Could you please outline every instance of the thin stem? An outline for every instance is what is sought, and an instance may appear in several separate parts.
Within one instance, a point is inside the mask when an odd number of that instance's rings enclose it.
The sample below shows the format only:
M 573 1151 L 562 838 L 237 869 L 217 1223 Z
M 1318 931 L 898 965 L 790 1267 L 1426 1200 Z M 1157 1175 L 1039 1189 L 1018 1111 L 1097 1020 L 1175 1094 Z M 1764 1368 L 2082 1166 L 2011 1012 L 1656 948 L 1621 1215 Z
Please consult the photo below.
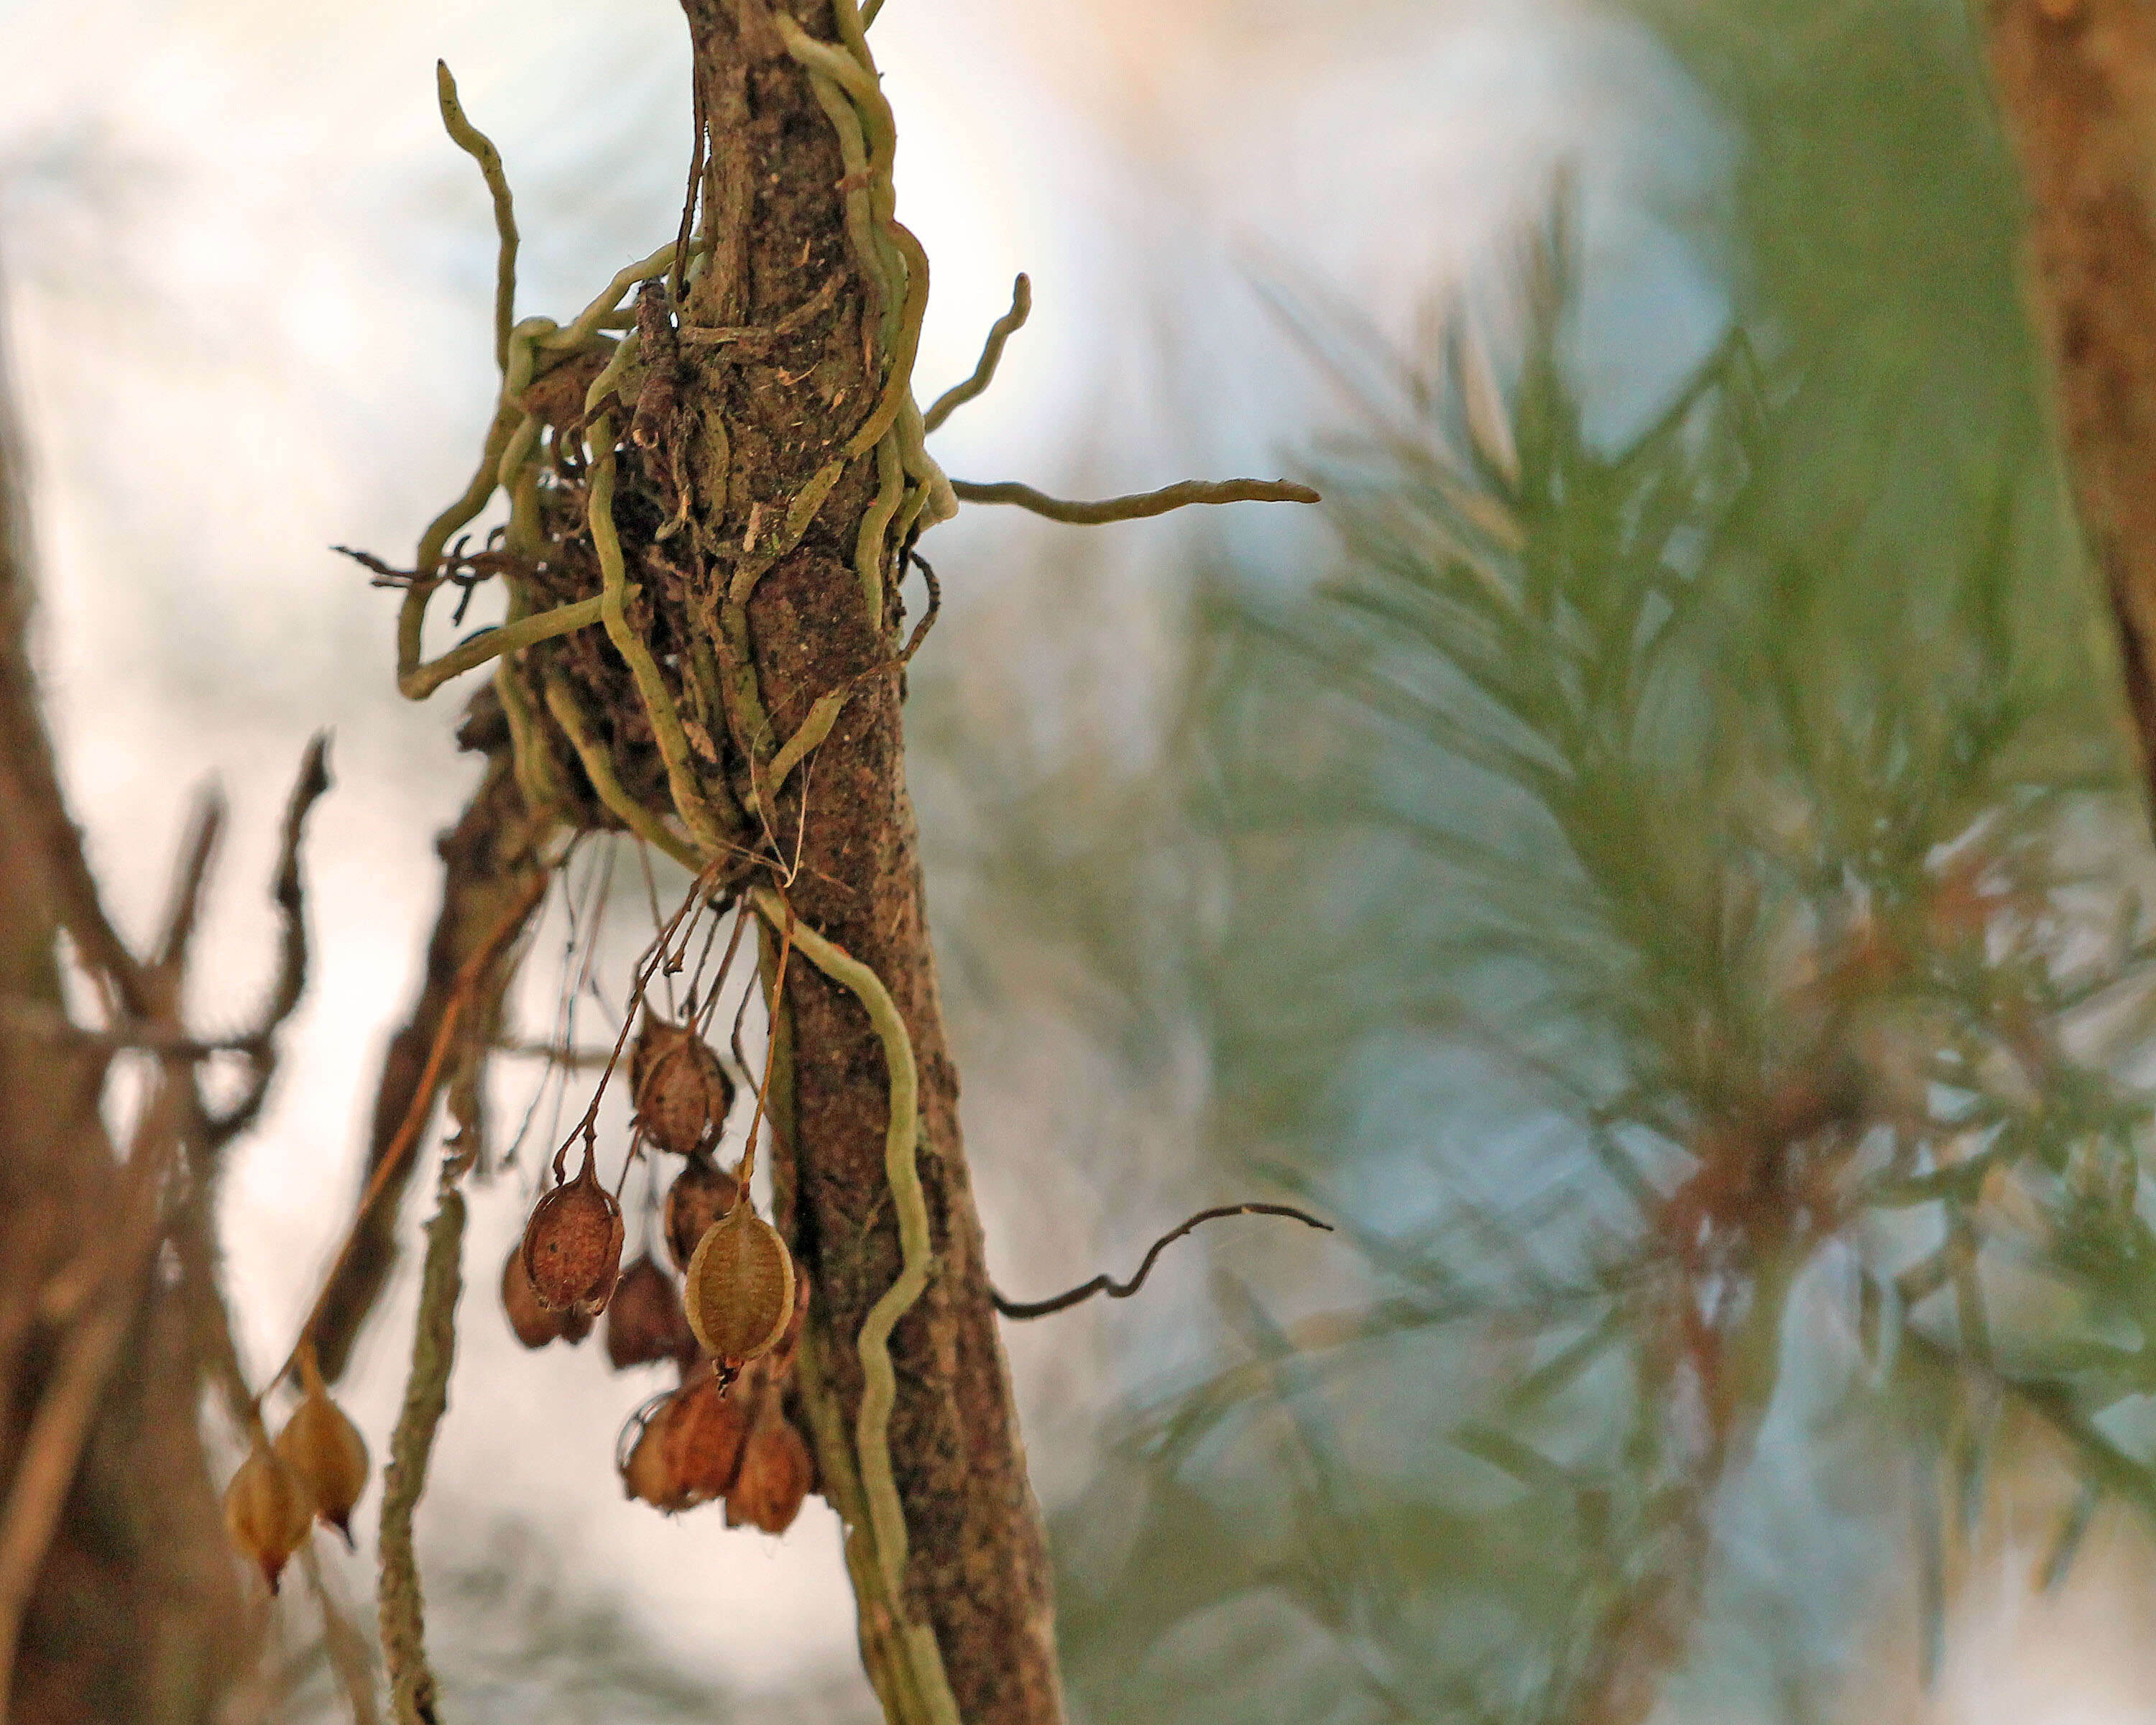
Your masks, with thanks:
M 1135 1274 L 1126 1282 L 1118 1282 L 1104 1272 L 1065 1292 L 1034 1302 L 1014 1301 L 991 1288 L 991 1298 L 998 1314 L 1014 1320 L 1033 1320 L 1065 1310 L 1102 1292 L 1114 1299 L 1127 1298 L 1137 1291 L 1165 1248 L 1209 1220 L 1245 1214 L 1277 1215 L 1290 1218 L 1323 1231 L 1334 1231 L 1332 1225 L 1292 1205 L 1255 1202 L 1209 1208 L 1194 1215 L 1152 1243 Z
M 602 416 L 591 429 L 591 439 L 601 453 L 593 465 L 588 498 L 588 519 L 602 573 L 601 616 L 610 640 L 629 667 L 651 724 L 676 809 L 706 855 L 726 850 L 730 841 L 715 823 L 694 771 L 688 742 L 675 706 L 649 649 L 628 622 L 624 607 L 627 583 L 623 553 L 613 513 L 616 462 L 612 416 Z
M 410 699 L 424 699 L 448 680 L 508 653 L 588 627 L 603 619 L 603 598 L 593 598 L 569 603 L 486 630 L 428 664 L 418 664 L 415 652 L 412 669 L 399 671 L 399 691 Z M 422 593 L 422 584 L 415 582 L 407 597 Z
M 979 397 L 991 384 L 1009 338 L 1025 324 L 1032 306 L 1029 278 L 1023 272 L 1014 278 L 1010 309 L 992 326 L 973 374 L 939 397 L 923 414 L 923 430 L 930 434 L 939 429 L 956 408 Z
M 423 1491 L 434 1434 L 445 1408 L 455 1345 L 454 1311 L 461 1289 L 461 1255 L 466 1209 L 461 1192 L 445 1184 L 436 1214 L 429 1224 L 409 1378 L 383 1479 L 379 1543 L 381 1571 L 378 1594 L 382 1640 L 390 1682 L 393 1711 L 398 1725 L 436 1725 L 436 1681 L 426 1660 L 422 1593 L 413 1539 L 413 1517 Z
M 1219 505 L 1247 501 L 1270 501 L 1316 504 L 1322 500 L 1315 490 L 1293 482 L 1241 479 L 1222 481 L 1188 480 L 1153 491 L 1085 502 L 1056 499 L 1019 481 L 976 482 L 954 479 L 950 481 L 953 493 L 963 502 L 1014 505 L 1060 522 L 1078 525 L 1096 525 L 1151 517 L 1194 505 Z
M 459 972 L 447 1003 L 411 1103 L 394 1137 L 387 1144 L 357 1206 L 337 1255 L 283 1365 L 264 1384 L 264 1394 L 295 1368 L 303 1348 L 308 1345 L 373 1206 L 417 1143 L 433 1107 L 438 1081 L 454 1040 L 462 1014 L 494 960 L 524 922 L 545 891 L 552 875 L 543 870 L 535 875 Z
M 545 689 L 547 707 L 572 747 L 593 789 L 603 806 L 624 823 L 635 836 L 656 847 L 693 872 L 703 863 L 692 847 L 668 830 L 660 818 L 628 793 L 614 771 L 611 757 L 605 745 L 592 735 L 569 688 L 560 677 L 548 677 Z
M 497 147 L 470 123 L 461 107 L 454 80 L 444 61 L 437 59 L 438 100 L 444 127 L 454 141 L 472 157 L 480 167 L 491 197 L 499 242 L 495 303 L 495 354 L 498 369 L 507 372 L 510 331 L 512 327 L 516 259 L 519 240 L 511 195 Z
M 917 1164 L 917 1075 L 910 1034 L 880 977 L 807 924 L 798 923 L 782 895 L 767 886 L 753 889 L 752 901 L 769 925 L 790 928 L 804 956 L 828 977 L 855 994 L 882 1045 L 890 1086 L 884 1166 L 899 1226 L 902 1268 L 895 1282 L 872 1306 L 856 1340 L 864 1379 L 854 1439 L 879 1565 L 889 1599 L 904 1600 L 909 1534 L 891 1461 L 889 1425 L 896 1397 L 896 1378 L 888 1346 L 895 1326 L 926 1291 L 932 1250 L 927 1209 Z M 901 1626 L 933 1716 L 956 1725 L 957 1717 L 932 1630 L 901 1616 Z

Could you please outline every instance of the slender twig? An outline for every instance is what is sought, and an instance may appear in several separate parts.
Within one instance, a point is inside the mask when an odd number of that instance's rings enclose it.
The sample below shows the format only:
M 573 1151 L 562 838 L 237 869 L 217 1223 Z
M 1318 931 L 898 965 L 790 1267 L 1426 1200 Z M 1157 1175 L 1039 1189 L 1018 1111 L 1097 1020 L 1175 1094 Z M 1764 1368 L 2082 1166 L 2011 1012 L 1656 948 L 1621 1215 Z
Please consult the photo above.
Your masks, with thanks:
M 167 1017 L 177 1017 L 169 993 L 176 988 L 199 916 L 204 886 L 223 829 L 226 806 L 222 794 L 213 783 L 199 793 L 170 890 L 162 934 L 148 968 L 157 983 Z
M 265 1383 L 264 1392 L 294 1369 L 302 1348 L 307 1344 L 375 1204 L 417 1142 L 432 1111 L 437 1082 L 451 1048 L 463 1013 L 494 960 L 523 924 L 548 885 L 549 875 L 544 870 L 535 873 L 478 949 L 465 962 L 451 991 L 411 1103 L 397 1132 L 385 1147 L 350 1222 L 343 1241 L 284 1363 Z
M 1137 1293 L 1164 1249 L 1209 1220 L 1245 1214 L 1287 1216 L 1322 1231 L 1333 1231 L 1332 1225 L 1292 1205 L 1255 1202 L 1209 1208 L 1199 1212 L 1152 1243 L 1137 1271 L 1127 1281 L 1119 1282 L 1104 1272 L 1062 1293 L 1036 1301 L 1016 1301 L 991 1287 L 992 1301 L 1000 1316 L 1016 1320 L 1029 1320 L 1051 1315 L 1077 1305 L 1101 1292 L 1114 1299 L 1127 1298 Z
M 378 1593 L 382 1640 L 390 1682 L 393 1711 L 398 1725 L 437 1725 L 435 1681 L 425 1656 L 422 1594 L 413 1540 L 413 1516 L 422 1494 L 434 1433 L 444 1410 L 455 1346 L 454 1313 L 461 1287 L 461 1250 L 466 1210 L 463 1195 L 453 1186 L 444 1186 L 436 1215 L 429 1224 L 409 1378 L 384 1475 L 379 1543 L 381 1572 Z
M 1075 525 L 1096 525 L 1150 517 L 1194 505 L 1219 505 L 1246 501 L 1279 501 L 1313 504 L 1322 501 L 1317 490 L 1293 482 L 1241 479 L 1223 481 L 1187 480 L 1155 491 L 1089 501 L 1075 501 L 1053 498 L 1023 483 L 1011 481 L 985 483 L 952 479 L 952 492 L 962 501 L 974 503 L 1015 505 L 1055 521 Z
M 609 1058 L 610 1050 L 593 1047 L 571 1048 L 549 1044 L 499 1040 L 492 1045 L 491 1052 L 512 1058 L 540 1060 L 573 1071 L 603 1067 Z
M 757 352 L 803 330 L 810 321 L 833 305 L 844 276 L 834 271 L 811 297 L 768 326 L 701 326 L 682 324 L 675 331 L 676 339 L 685 346 L 742 346 Z
M 311 741 L 302 757 L 282 823 L 278 863 L 270 895 L 280 914 L 282 932 L 279 968 L 268 999 L 256 1019 L 254 1035 L 265 1040 L 294 1009 L 305 988 L 307 954 L 300 856 L 306 819 L 315 803 L 331 787 L 327 762 L 329 733 L 319 732 Z
M 82 962 L 123 1011 L 140 1019 L 153 1016 L 143 967 L 110 922 L 84 852 L 81 834 L 65 805 L 28 661 L 20 652 L 0 645 L 0 754 L 16 794 L 14 810 L 25 829 L 23 850 L 43 859 L 55 916 L 69 937 Z M 0 588 L 0 625 L 8 622 L 8 593 Z
M 707 139 L 706 94 L 701 80 L 692 78 L 692 146 L 687 182 L 673 258 L 667 280 L 667 296 L 670 311 L 678 315 L 683 299 L 684 273 L 691 244 L 694 222 L 704 182 L 704 170 Z
M 280 915 L 280 935 L 278 965 L 265 999 L 241 1045 L 251 1064 L 246 1088 L 231 1105 L 203 1122 L 203 1149 L 213 1153 L 254 1122 L 263 1107 L 277 1062 L 275 1035 L 296 1009 L 305 990 L 308 963 L 304 882 L 300 858 L 307 818 L 316 802 L 331 788 L 327 763 L 328 733 L 321 732 L 311 739 L 303 755 L 283 819 L 277 867 L 272 879 L 271 896 Z
M 303 1575 L 322 1620 L 324 1648 L 331 1671 L 343 1692 L 354 1725 L 377 1725 L 378 1716 L 367 1642 L 331 1590 L 314 1543 L 310 1540 L 298 1553 Z

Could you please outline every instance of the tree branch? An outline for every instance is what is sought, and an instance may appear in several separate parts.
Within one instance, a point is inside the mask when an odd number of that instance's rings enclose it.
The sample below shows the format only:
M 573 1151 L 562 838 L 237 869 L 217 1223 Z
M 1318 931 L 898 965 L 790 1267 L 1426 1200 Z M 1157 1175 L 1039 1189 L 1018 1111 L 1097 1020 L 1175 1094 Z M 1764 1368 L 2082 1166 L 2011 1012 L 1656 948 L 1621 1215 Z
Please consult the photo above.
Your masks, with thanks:
M 2056 412 L 2083 531 L 2110 595 L 2144 777 L 2156 771 L 2156 14 L 2140 0 L 1985 0 L 1983 11 L 1998 102 L 2021 166 L 2034 297 L 2051 357 Z

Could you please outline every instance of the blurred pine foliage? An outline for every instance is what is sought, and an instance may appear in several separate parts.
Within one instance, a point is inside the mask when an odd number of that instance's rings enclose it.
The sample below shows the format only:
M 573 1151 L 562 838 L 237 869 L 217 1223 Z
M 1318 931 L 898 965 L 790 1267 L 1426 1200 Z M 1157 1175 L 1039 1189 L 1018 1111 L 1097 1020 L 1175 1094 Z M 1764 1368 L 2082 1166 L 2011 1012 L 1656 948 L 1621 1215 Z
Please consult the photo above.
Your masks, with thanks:
M 1210 1363 L 1161 1382 L 1127 1415 L 1110 1467 L 1065 1522 L 1065 1641 L 1083 1716 L 1101 1721 L 1549 1720 L 1820 1716 L 1884 1614 L 1915 1622 L 1919 1663 L 1935 1657 L 1996 1466 L 2049 1471 L 2064 1508 L 2047 1570 L 2056 1573 L 2104 1499 L 2156 1507 L 2156 1380 L 2140 1317 L 2156 1303 L 2156 1239 L 2137 1175 L 2149 1144 L 2141 1062 L 2151 1026 L 2145 812 L 2125 773 L 2112 649 L 2080 562 L 2015 286 L 2013 193 L 1961 8 L 1922 0 L 1640 0 L 1634 11 L 1728 122 L 1733 166 L 1717 208 L 1669 212 L 1728 284 L 1728 328 L 1696 373 L 1645 414 L 1586 398 L 1585 264 L 1568 193 L 1502 280 L 1517 336 L 1489 355 L 1452 318 L 1425 352 L 1400 353 L 1306 295 L 1286 310 L 1353 406 L 1308 459 L 1340 537 L 1337 567 L 1300 598 L 1228 569 L 1209 584 L 1175 762 L 1182 801 L 1114 810 L 1114 845 L 1006 860 L 1013 886 L 1096 911 L 1076 936 L 1134 1051 L 1168 1004 L 1200 1025 L 1209 1085 L 1200 1127 L 1223 1186 L 1265 1176 L 1340 1217 L 1359 1254 L 1359 1286 L 1215 1268 L 1221 1332 Z

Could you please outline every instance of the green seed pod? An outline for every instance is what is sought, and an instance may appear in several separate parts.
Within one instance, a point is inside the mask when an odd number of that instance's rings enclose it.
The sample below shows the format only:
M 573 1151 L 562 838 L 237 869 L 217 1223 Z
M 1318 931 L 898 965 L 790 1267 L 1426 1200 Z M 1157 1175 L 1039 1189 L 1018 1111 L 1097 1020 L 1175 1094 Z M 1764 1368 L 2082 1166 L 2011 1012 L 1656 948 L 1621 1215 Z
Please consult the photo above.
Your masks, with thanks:
M 743 1202 L 708 1229 L 696 1250 L 687 1272 L 685 1304 L 691 1329 L 706 1352 L 721 1362 L 745 1362 L 768 1352 L 784 1332 L 793 1312 L 795 1277 L 790 1253 L 778 1232 Z
M 314 1504 L 307 1486 L 290 1466 L 258 1437 L 248 1457 L 228 1483 L 223 1503 L 228 1535 L 237 1551 L 259 1565 L 270 1593 L 276 1594 L 282 1568 L 308 1537 L 314 1517 Z
M 313 1348 L 310 1344 L 300 1353 L 303 1397 L 275 1441 L 275 1450 L 305 1486 L 317 1517 L 343 1535 L 349 1548 L 353 1545 L 348 1520 L 367 1485 L 370 1461 L 363 1436 L 327 1393 L 318 1368 Z

